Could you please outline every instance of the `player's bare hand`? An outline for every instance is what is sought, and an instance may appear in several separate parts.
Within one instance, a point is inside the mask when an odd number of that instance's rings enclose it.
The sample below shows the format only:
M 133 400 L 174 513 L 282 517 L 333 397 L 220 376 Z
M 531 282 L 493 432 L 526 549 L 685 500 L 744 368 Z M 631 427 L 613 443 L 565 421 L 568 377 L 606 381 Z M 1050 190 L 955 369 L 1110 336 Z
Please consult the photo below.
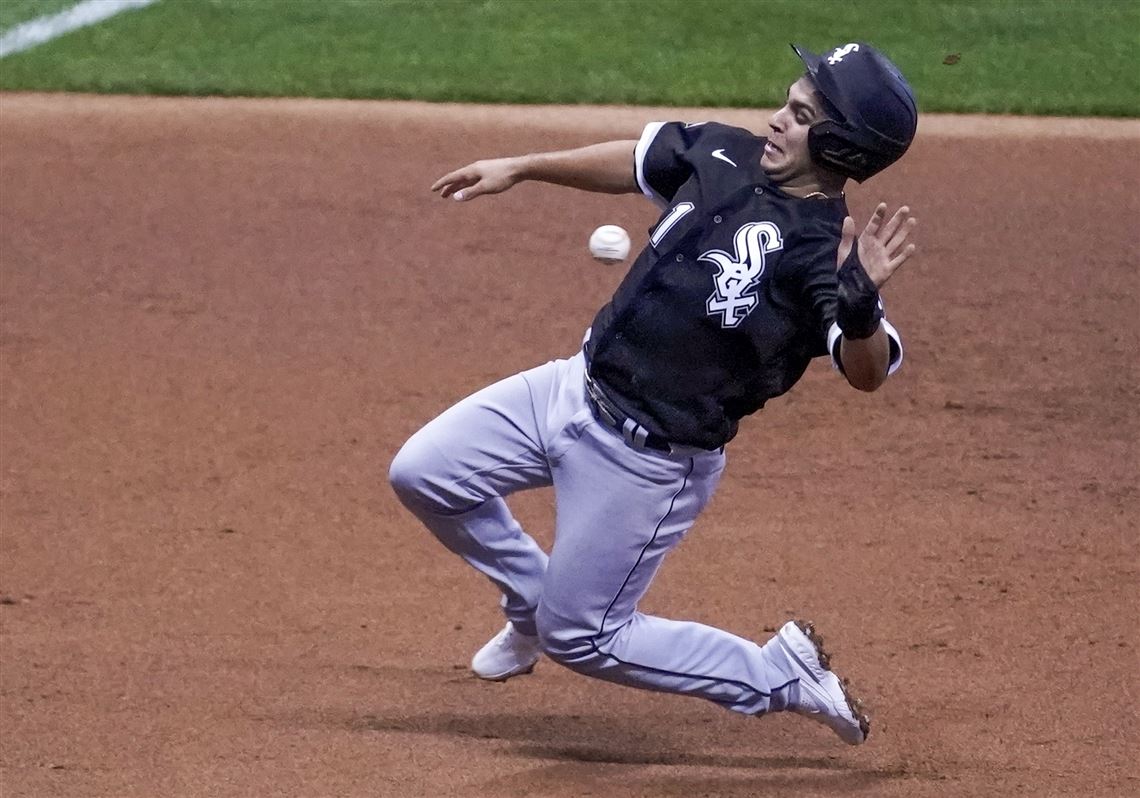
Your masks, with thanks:
M 872 214 L 864 230 L 858 237 L 858 254 L 862 266 L 877 288 L 881 288 L 893 274 L 915 251 L 915 244 L 906 242 L 917 223 L 917 219 L 911 216 L 909 207 L 903 205 L 887 220 L 887 203 L 880 203 Z M 843 264 L 856 242 L 855 223 L 851 217 L 847 217 L 844 222 L 838 254 L 837 268 Z
M 433 192 L 438 191 L 443 198 L 452 197 L 458 201 L 465 201 L 484 194 L 493 194 L 503 192 L 519 182 L 516 158 L 501 158 L 499 159 L 481 160 L 451 172 L 435 181 L 431 188 Z

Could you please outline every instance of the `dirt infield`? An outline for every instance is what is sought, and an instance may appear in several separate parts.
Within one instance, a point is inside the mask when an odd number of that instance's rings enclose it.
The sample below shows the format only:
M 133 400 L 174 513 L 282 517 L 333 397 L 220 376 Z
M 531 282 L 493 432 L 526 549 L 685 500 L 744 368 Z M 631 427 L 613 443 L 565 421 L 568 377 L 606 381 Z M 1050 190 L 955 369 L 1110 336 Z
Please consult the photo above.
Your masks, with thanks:
M 879 198 L 910 203 L 919 217 L 920 256 L 889 284 L 885 298 L 908 347 L 905 367 L 873 397 L 850 390 L 824 364 L 742 428 L 717 497 L 650 591 L 645 609 L 761 637 L 792 614 L 815 618 L 874 713 L 871 742 L 851 750 L 800 717 L 745 718 L 701 703 L 603 684 L 543 662 L 533 675 L 501 686 L 477 682 L 465 669 L 470 655 L 502 623 L 493 589 L 441 548 L 398 506 L 385 481 L 389 460 L 408 434 L 456 399 L 498 377 L 570 351 L 622 275 L 587 259 L 585 237 L 598 223 L 624 224 L 641 244 L 655 212 L 645 201 L 529 185 L 469 206 L 438 200 L 426 189 L 437 175 L 474 157 L 633 135 L 658 113 L 641 109 L 582 110 L 581 127 L 565 130 L 575 111 L 303 101 L 178 100 L 9 95 L 0 96 L 0 315 L 2 474 L 0 516 L 0 794 L 15 796 L 606 796 L 1082 796 L 1140 794 L 1138 493 L 1140 122 L 929 119 L 905 165 L 852 191 L 861 217 Z M 549 494 L 535 493 L 516 502 L 525 525 L 549 543 Z M 761 130 L 764 114 L 710 114 Z

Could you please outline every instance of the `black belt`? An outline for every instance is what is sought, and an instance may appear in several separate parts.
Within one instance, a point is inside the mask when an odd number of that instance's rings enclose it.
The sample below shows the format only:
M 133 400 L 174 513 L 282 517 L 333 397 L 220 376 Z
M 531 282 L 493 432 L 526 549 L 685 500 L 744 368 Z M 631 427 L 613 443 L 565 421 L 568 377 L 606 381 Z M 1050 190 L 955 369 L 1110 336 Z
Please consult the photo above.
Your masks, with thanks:
M 585 377 L 586 395 L 595 418 L 621 435 L 626 444 L 634 448 L 648 449 L 670 454 L 694 454 L 708 451 L 697 447 L 674 444 L 651 432 L 621 411 L 604 393 L 600 387 L 587 373 Z

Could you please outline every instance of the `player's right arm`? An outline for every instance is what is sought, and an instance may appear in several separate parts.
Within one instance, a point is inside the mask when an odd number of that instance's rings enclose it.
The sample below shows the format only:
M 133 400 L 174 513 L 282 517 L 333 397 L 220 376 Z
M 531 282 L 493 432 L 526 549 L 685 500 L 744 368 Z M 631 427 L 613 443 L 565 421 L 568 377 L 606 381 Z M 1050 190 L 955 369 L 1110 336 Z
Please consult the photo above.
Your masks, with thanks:
M 438 179 L 431 188 L 445 198 L 450 196 L 459 201 L 466 201 L 481 195 L 500 193 L 523 181 L 531 180 L 565 186 L 593 192 L 618 194 L 640 192 L 635 173 L 634 154 L 638 142 L 634 140 L 617 140 L 569 150 L 478 161 L 449 173 Z

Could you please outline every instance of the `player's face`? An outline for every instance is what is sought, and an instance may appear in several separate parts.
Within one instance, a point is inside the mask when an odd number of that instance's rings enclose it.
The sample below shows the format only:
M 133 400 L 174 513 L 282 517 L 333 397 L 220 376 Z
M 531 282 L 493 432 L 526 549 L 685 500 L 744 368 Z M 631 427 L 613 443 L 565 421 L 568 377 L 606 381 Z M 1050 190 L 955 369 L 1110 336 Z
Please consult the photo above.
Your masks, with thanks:
M 761 158 L 761 166 L 774 181 L 781 184 L 800 184 L 811 178 L 814 173 L 808 146 L 808 132 L 812 124 L 824 120 L 824 114 L 815 93 L 813 85 L 805 75 L 791 85 L 788 90 L 786 103 L 769 120 L 770 133 Z

